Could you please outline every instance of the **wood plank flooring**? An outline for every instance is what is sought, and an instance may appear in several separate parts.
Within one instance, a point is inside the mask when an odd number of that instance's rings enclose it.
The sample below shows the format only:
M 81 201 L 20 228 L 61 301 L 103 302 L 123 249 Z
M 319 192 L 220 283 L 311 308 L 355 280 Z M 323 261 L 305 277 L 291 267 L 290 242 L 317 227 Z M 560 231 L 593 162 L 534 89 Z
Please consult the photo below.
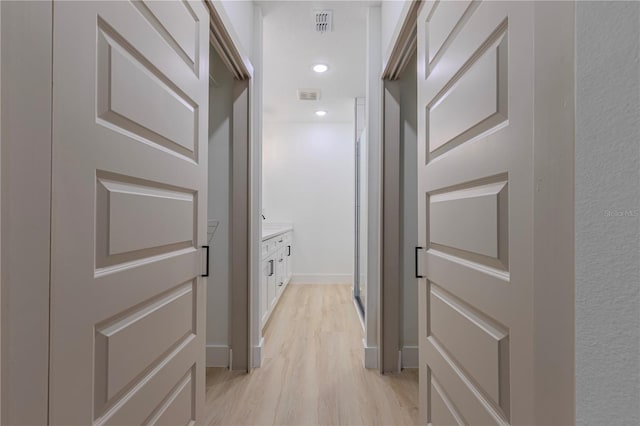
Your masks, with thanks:
M 351 290 L 349 285 L 289 285 L 266 327 L 263 366 L 249 374 L 233 372 L 220 368 L 207 368 L 206 421 L 212 425 L 417 425 L 418 407 L 418 370 L 404 370 L 401 374 L 381 376 L 376 370 L 368 370 L 363 367 L 362 329 L 351 299 Z

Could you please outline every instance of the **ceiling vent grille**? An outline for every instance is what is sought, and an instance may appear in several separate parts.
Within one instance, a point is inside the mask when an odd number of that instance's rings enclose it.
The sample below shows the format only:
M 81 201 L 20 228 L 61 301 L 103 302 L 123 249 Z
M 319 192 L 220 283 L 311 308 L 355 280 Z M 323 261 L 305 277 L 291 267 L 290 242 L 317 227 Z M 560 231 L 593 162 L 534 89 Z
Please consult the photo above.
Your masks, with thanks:
M 321 33 L 332 32 L 332 15 L 333 15 L 331 10 L 314 10 L 315 18 L 315 31 Z
M 316 101 L 320 99 L 320 91 L 316 89 L 298 89 L 297 94 L 298 100 L 307 101 Z

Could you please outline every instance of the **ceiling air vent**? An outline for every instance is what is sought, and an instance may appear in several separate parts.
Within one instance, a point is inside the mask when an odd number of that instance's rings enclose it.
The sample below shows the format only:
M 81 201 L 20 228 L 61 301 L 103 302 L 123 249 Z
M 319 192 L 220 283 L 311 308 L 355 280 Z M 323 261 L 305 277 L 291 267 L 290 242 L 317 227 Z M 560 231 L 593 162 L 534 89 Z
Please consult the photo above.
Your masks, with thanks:
M 332 32 L 332 10 L 314 10 L 315 18 L 315 31 L 321 33 Z
M 298 89 L 297 94 L 298 100 L 309 101 L 315 101 L 320 99 L 320 91 L 316 89 Z

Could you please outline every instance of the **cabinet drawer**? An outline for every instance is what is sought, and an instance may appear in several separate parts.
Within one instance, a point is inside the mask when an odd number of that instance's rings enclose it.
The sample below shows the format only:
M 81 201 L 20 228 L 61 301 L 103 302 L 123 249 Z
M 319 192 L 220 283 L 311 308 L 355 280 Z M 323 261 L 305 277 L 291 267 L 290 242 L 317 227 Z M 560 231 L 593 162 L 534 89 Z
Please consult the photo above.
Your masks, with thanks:
M 268 256 L 276 251 L 281 249 L 289 243 L 285 234 L 281 234 L 271 238 L 262 242 L 262 257 L 264 258 Z

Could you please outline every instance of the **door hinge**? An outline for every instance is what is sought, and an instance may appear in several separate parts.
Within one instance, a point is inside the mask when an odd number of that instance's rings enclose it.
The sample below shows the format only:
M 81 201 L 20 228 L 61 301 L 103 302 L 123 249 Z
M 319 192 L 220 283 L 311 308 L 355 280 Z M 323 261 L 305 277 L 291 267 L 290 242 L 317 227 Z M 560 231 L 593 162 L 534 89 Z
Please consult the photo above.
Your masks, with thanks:
M 209 259 L 210 249 L 209 245 L 203 245 L 202 248 L 205 249 L 205 273 L 200 276 L 202 277 L 208 277 L 209 275 Z
M 415 278 L 426 278 L 422 275 L 420 275 L 420 271 L 419 265 L 420 267 L 419 258 L 419 251 L 423 249 L 423 247 L 415 247 Z

